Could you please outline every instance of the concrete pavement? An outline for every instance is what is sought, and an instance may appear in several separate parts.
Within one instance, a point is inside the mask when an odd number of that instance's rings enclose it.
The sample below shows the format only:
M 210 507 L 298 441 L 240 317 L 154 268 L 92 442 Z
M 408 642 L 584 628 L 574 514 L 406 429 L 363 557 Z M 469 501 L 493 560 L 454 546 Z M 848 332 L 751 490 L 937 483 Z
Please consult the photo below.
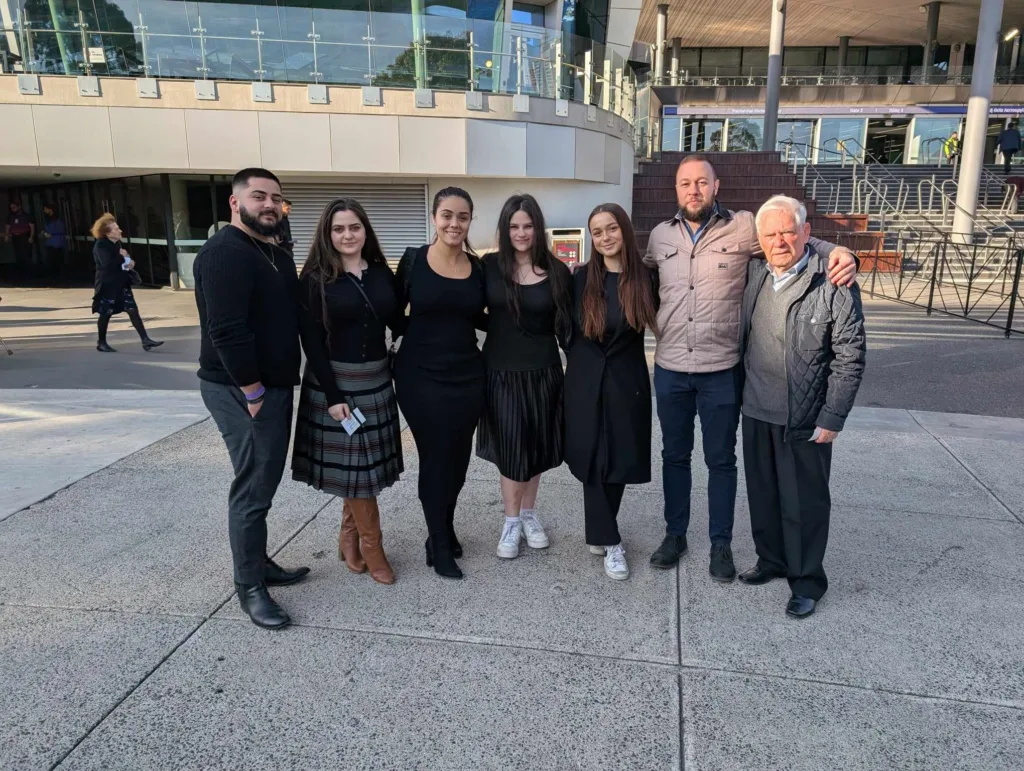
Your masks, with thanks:
M 827 564 L 831 587 L 816 616 L 801 623 L 784 616 L 787 586 L 715 585 L 707 575 L 706 471 L 697 448 L 691 548 L 676 571 L 653 571 L 646 564 L 662 533 L 660 481 L 628 489 L 620 519 L 633 576 L 613 583 L 583 544 L 582 491 L 564 467 L 544 476 L 539 507 L 553 545 L 506 562 L 493 555 L 502 520 L 494 467 L 474 459 L 455 521 L 466 550 L 464 582 L 444 581 L 423 565 L 423 523 L 416 497 L 417 459 L 406 433 L 407 473 L 381 500 L 386 547 L 399 578 L 390 588 L 349 572 L 336 558 L 340 502 L 286 480 L 270 517 L 271 550 L 283 564 L 313 566 L 309 581 L 274 592 L 296 619 L 293 628 L 272 634 L 245 621 L 233 595 L 224 513 L 230 466 L 216 429 L 208 419 L 187 427 L 0 521 L 0 681 L 5 683 L 5 709 L 0 712 L 0 769 L 124 769 L 537 769 L 897 769 L 1018 770 L 1024 751 L 1023 627 L 1024 501 L 1018 478 L 1024 463 L 1024 421 L 858 407 L 836 447 L 832 487 L 834 508 Z M 741 570 L 754 562 L 742 472 L 734 549 Z

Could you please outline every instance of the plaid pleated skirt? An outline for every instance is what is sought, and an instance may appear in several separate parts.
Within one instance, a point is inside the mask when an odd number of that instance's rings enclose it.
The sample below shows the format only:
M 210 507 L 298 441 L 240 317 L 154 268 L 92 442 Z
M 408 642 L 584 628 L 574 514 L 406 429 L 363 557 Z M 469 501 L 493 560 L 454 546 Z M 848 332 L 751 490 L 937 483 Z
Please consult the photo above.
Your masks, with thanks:
M 367 421 L 351 436 L 329 414 L 326 396 L 308 365 L 304 374 L 297 413 L 292 465 L 292 478 L 324 491 L 346 498 L 364 499 L 374 497 L 399 480 L 404 467 L 403 463 L 399 414 L 387 359 L 379 361 L 362 363 L 331 362 L 338 387 L 362 413 Z

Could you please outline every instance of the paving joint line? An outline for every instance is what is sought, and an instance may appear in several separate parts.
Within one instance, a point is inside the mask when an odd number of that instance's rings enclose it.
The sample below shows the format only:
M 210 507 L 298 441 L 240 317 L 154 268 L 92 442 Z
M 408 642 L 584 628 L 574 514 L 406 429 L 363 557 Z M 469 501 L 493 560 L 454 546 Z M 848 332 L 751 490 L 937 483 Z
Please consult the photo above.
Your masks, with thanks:
M 170 612 L 155 612 L 132 609 L 93 607 L 85 607 L 69 605 L 53 605 L 34 603 L 0 601 L 0 608 L 17 608 L 47 610 L 53 610 L 86 613 L 103 613 L 178 619 L 188 618 L 201 619 L 205 618 L 204 613 Z
M 0 516 L 0 527 L 4 523 L 40 504 L 50 500 L 63 491 L 127 460 L 159 443 L 171 438 L 176 435 L 197 425 L 211 419 L 211 416 L 207 415 L 160 438 L 114 461 L 68 483 L 24 507 L 5 516 Z
M 945 449 L 958 464 L 1008 513 L 1009 513 L 1018 524 L 1024 525 L 1024 520 L 1012 509 L 987 485 L 976 474 L 956 453 L 943 439 L 932 432 L 920 422 L 910 409 L 908 412 L 913 420 Z
M 160 668 L 183 646 L 188 642 L 224 607 L 225 607 L 237 593 L 233 591 L 225 600 L 218 605 L 206 616 L 150 669 L 146 672 L 144 676 L 94 722 L 87 730 L 63 755 L 50 765 L 49 771 L 55 771 L 87 738 L 115 711 L 148 681 L 151 676 Z M 321 512 L 335 500 L 335 496 L 334 495 L 275 550 L 272 556 L 276 556 L 310 524 L 316 519 Z

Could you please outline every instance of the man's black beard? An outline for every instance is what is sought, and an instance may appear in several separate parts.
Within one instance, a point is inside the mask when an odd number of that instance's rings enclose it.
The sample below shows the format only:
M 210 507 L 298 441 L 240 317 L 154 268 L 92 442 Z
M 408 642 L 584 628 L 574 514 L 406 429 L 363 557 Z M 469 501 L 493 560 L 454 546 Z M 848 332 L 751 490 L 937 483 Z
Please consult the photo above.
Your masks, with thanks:
M 259 234 L 266 237 L 274 236 L 277 232 L 279 225 L 279 221 L 276 221 L 272 224 L 267 224 L 261 221 L 258 217 L 254 216 L 246 209 L 239 204 L 239 215 L 242 223 Z
M 716 201 L 712 200 L 711 202 L 703 206 L 695 213 L 683 207 L 683 215 L 688 222 L 700 223 L 702 225 L 709 221 L 714 211 Z

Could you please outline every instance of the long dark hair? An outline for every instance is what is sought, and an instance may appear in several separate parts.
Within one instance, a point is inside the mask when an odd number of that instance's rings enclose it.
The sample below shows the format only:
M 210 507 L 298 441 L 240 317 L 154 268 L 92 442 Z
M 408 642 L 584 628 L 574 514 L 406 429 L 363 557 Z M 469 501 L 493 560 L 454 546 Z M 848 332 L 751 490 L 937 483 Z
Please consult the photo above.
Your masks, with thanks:
M 622 232 L 623 240 L 622 252 L 619 256 L 622 269 L 618 279 L 619 302 L 628 325 L 638 332 L 646 328 L 658 335 L 655 300 L 650 273 L 642 261 L 634 229 L 629 217 L 622 207 L 613 203 L 605 203 L 595 208 L 588 218 L 588 229 L 594 217 L 603 212 L 613 216 Z M 604 337 L 606 318 L 606 307 L 604 283 L 607 272 L 604 257 L 592 243 L 587 278 L 583 293 L 581 314 L 584 337 L 600 341 Z
M 498 223 L 498 257 L 511 315 L 518 326 L 520 321 L 521 285 L 514 279 L 519 268 L 510 234 L 512 217 L 518 212 L 524 212 L 531 220 L 534 231 L 534 239 L 531 248 L 531 265 L 546 272 L 556 307 L 555 328 L 556 334 L 565 334 L 571 325 L 571 302 L 568 287 L 569 274 L 555 269 L 556 258 L 548 246 L 544 216 L 534 196 L 526 194 L 516 194 L 507 199 L 500 213 Z
M 431 214 L 435 217 L 442 201 L 455 197 L 463 199 L 468 205 L 471 219 L 474 213 L 474 203 L 469 193 L 465 190 L 456 186 L 449 186 L 440 190 L 435 194 L 432 205 Z M 477 256 L 469 241 L 467 232 L 467 237 L 464 242 L 464 249 L 474 262 Z M 432 242 L 437 240 L 436 232 Z
M 318 221 L 315 237 L 310 247 L 307 259 L 300 273 L 300 278 L 310 278 L 310 308 L 317 298 L 313 295 L 318 293 L 321 312 L 321 319 L 329 342 L 330 334 L 330 324 L 326 305 L 325 286 L 337 280 L 344 272 L 341 255 L 334 248 L 331 238 L 332 225 L 334 215 L 339 212 L 349 211 L 355 214 L 363 226 L 366 236 L 361 255 L 368 265 L 377 264 L 387 265 L 386 260 L 375 232 L 363 207 L 355 198 L 339 198 L 328 204 L 323 211 Z

